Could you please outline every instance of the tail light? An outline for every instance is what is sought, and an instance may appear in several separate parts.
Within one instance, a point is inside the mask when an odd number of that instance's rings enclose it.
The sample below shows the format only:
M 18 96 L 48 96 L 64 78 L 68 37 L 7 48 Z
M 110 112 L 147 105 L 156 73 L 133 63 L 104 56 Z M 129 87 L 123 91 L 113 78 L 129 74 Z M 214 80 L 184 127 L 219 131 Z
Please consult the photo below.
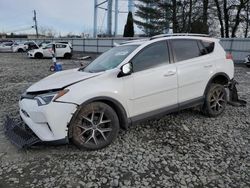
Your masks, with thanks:
M 226 54 L 226 59 L 233 60 L 233 57 L 231 53 L 227 53 L 229 54 Z

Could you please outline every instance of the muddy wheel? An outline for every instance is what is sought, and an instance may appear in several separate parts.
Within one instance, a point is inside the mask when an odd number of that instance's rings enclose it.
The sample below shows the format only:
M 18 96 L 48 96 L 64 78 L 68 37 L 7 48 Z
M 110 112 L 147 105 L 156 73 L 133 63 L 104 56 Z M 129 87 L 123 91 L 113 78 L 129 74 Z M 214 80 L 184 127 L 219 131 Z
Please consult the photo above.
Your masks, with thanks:
M 210 117 L 214 117 L 218 116 L 223 113 L 226 107 L 227 101 L 227 94 L 225 89 L 223 85 L 217 84 L 211 84 L 205 97 L 205 101 L 202 110 L 204 114 Z
M 89 150 L 95 150 L 103 148 L 109 145 L 113 141 L 114 141 L 118 134 L 119 130 L 119 121 L 116 112 L 108 105 L 104 103 L 98 102 L 94 102 L 85 106 L 80 110 L 75 119 L 72 123 L 72 139 L 75 145 L 82 149 Z

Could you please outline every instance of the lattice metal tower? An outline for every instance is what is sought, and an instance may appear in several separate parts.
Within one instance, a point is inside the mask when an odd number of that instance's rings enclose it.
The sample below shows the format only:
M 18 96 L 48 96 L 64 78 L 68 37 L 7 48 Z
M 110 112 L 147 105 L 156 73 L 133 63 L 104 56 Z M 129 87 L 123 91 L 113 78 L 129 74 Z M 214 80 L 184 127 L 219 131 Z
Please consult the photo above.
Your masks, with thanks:
M 94 38 L 97 37 L 97 25 L 98 9 L 105 9 L 103 10 L 107 11 L 107 20 L 106 35 L 111 36 L 113 35 L 111 34 L 117 35 L 118 27 L 118 17 L 119 13 L 126 13 L 118 10 L 119 0 L 105 0 L 99 3 L 99 0 L 94 0 L 94 19 L 93 36 Z M 128 0 L 128 10 L 127 12 L 131 11 L 133 14 L 134 10 L 134 0 Z M 114 29 L 114 33 L 112 33 L 112 23 L 113 13 L 114 11 L 114 15 L 115 21 Z M 115 10 L 113 11 L 113 1 L 114 1 L 115 6 Z M 106 5 L 106 8 L 104 8 L 100 5 Z

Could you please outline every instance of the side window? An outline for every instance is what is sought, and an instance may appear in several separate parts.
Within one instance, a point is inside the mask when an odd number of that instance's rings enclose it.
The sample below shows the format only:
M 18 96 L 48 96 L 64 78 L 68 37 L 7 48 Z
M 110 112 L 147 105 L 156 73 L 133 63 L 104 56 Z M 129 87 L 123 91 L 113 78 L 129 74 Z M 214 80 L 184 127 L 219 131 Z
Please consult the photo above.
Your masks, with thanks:
M 139 53 L 139 54 L 135 56 L 132 60 L 134 71 L 135 72 L 141 71 L 146 69 L 158 66 L 162 64 L 168 64 L 169 62 L 169 56 L 168 49 L 166 41 L 162 41 L 153 44 L 147 47 L 140 52 Z
M 44 49 L 48 49 L 52 48 L 52 44 L 50 44 L 46 46 L 45 45 Z
M 57 44 L 56 47 L 57 48 L 66 48 L 66 45 L 61 44 Z
M 5 43 L 5 46 L 12 46 L 13 43 Z
M 200 55 L 200 50 L 198 46 L 198 44 L 196 40 L 192 40 L 178 39 L 173 39 L 175 40 L 171 40 L 172 47 L 175 55 L 176 62 L 190 59 L 201 56 Z

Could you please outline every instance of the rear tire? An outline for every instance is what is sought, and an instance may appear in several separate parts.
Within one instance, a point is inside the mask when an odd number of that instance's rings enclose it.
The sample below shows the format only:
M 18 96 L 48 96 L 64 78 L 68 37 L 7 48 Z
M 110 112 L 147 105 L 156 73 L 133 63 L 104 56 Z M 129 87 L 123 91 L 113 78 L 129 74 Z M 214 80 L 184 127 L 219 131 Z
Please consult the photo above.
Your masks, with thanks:
M 206 94 L 205 99 L 204 106 L 203 104 L 202 110 L 204 114 L 210 117 L 216 117 L 223 113 L 225 110 L 227 102 L 227 94 L 225 89 L 223 85 L 217 84 L 211 84 Z
M 65 53 L 64 56 L 65 59 L 71 59 L 72 58 L 72 54 L 70 53 Z
M 43 58 L 43 54 L 39 52 L 35 54 L 34 57 L 38 59 L 39 59 Z
M 88 104 L 81 109 L 71 124 L 70 127 L 72 131 L 72 139 L 74 144 L 81 149 L 88 150 L 97 150 L 103 148 L 107 146 L 114 141 L 118 134 L 119 130 L 119 121 L 116 112 L 108 105 L 104 103 L 100 102 L 94 102 L 89 104 Z

